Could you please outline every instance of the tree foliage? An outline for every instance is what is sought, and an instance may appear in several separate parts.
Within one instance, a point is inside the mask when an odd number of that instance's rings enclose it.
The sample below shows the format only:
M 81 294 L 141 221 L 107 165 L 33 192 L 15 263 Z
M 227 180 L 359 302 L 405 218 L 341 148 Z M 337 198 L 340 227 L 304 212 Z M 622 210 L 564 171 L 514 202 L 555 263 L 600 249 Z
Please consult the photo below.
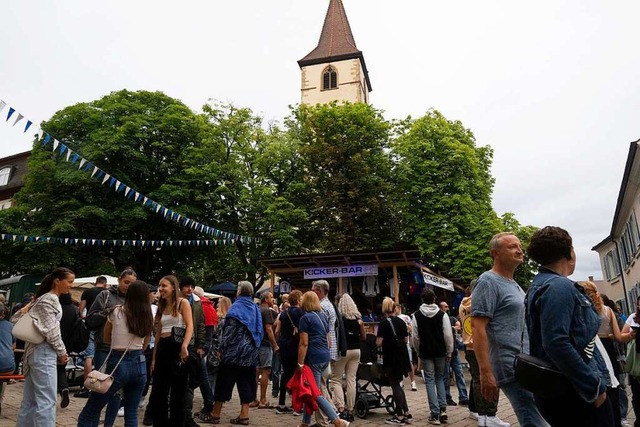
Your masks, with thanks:
M 0 273 L 45 272 L 57 265 L 67 265 L 83 275 L 114 273 L 130 264 L 143 279 L 154 280 L 167 273 L 190 274 L 205 286 L 222 281 L 257 277 L 256 258 L 289 254 L 381 248 L 404 244 L 418 244 L 427 263 L 449 276 L 469 280 L 491 266 L 487 242 L 497 231 L 512 230 L 525 242 L 534 228 L 520 225 L 511 213 L 499 218 L 490 205 L 494 181 L 490 173 L 492 148 L 476 146 L 473 134 L 459 122 L 449 120 L 434 110 L 422 117 L 390 123 L 379 110 L 365 104 L 302 105 L 292 108 L 282 127 L 265 121 L 250 109 L 215 102 L 204 106 L 202 114 L 195 114 L 182 103 L 159 92 L 131 92 L 123 90 L 89 103 L 80 103 L 61 110 L 41 126 L 47 132 L 123 182 L 173 210 L 215 228 L 257 239 L 222 248 L 70 247 L 39 243 L 19 244 L 0 242 Z M 0 231 L 39 236 L 156 240 L 205 238 L 122 196 L 36 143 L 32 152 L 26 184 L 16 198 L 16 207 L 0 212 Z M 528 263 L 520 274 L 521 283 L 530 279 L 531 267 Z

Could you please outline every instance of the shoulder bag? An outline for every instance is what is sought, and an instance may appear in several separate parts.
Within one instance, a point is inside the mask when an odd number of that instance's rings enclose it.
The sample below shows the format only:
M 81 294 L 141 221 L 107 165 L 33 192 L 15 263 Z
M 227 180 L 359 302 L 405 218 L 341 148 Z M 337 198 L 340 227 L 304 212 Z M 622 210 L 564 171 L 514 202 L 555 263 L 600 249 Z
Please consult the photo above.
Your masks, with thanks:
M 31 310 L 38 302 L 37 300 L 28 310 L 19 316 L 14 315 L 17 320 L 12 329 L 12 335 L 18 339 L 33 344 L 39 344 L 44 341 L 44 337 L 36 327 L 35 324 L 39 320 L 29 314 Z
M 112 352 L 111 348 L 105 360 L 100 369 L 91 371 L 87 376 L 87 378 L 84 382 L 84 387 L 89 390 L 99 393 L 104 394 L 109 390 L 114 381 L 113 374 L 117 369 L 122 360 L 128 351 L 131 344 L 135 338 L 134 336 L 130 341 L 115 367 L 110 374 L 105 373 L 106 365 Z
M 551 366 L 548 362 L 537 357 L 524 353 L 523 349 L 524 331 L 526 324 L 524 324 L 521 340 L 521 350 L 514 360 L 514 370 L 516 382 L 525 389 L 540 397 L 547 398 L 557 398 L 565 395 L 572 387 L 567 377 L 560 371 Z M 527 315 L 527 300 L 529 296 L 527 292 L 525 299 L 525 319 Z

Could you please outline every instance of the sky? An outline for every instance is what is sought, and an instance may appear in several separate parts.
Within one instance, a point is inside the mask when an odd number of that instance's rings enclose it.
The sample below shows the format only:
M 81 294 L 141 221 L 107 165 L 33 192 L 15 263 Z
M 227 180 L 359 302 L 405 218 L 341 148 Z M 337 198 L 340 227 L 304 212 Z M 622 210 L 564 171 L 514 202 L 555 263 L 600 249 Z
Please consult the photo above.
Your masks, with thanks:
M 577 256 L 576 280 L 602 276 L 598 255 L 590 249 L 609 234 L 630 142 L 640 138 L 638 115 L 640 108 L 640 57 L 638 53 L 640 2 L 625 0 L 613 2 L 582 0 L 524 2 L 401 0 L 343 0 L 358 48 L 363 51 L 373 88 L 369 101 L 389 119 L 419 117 L 432 108 L 472 129 L 478 145 L 494 148 L 493 175 L 496 181 L 492 203 L 497 213 L 513 212 L 522 224 L 563 226 L 573 235 Z M 91 101 L 117 90 L 158 90 L 182 101 L 197 113 L 211 99 L 251 108 L 269 121 L 281 121 L 300 100 L 300 71 L 297 62 L 316 46 L 329 0 L 223 1 L 129 1 L 91 2 L 72 0 L 45 2 L 29 0 L 4 3 L 0 20 L 4 35 L 0 44 L 0 98 L 37 124 L 65 106 Z M 0 127 L 0 157 L 30 150 L 32 138 L 5 124 Z

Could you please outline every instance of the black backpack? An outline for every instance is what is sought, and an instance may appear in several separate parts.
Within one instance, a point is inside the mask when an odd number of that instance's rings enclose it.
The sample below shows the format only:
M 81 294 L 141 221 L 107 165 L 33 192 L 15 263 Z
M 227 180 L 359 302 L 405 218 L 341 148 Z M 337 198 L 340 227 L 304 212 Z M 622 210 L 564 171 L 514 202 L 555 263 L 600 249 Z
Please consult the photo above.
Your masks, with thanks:
M 68 331 L 67 335 L 63 337 L 63 341 L 68 352 L 74 352 L 79 353 L 83 351 L 87 348 L 89 341 L 89 332 L 83 320 L 78 316 L 75 320 L 72 328 Z

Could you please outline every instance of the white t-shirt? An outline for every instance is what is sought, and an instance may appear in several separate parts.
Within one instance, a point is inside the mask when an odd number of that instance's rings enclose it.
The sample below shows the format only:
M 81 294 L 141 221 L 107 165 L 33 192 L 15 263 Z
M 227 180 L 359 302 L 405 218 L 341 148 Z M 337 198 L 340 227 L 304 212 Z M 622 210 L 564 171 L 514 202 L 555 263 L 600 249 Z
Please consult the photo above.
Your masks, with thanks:
M 629 315 L 625 323 L 631 327 L 640 327 L 640 324 L 635 321 L 635 313 L 633 313 Z

